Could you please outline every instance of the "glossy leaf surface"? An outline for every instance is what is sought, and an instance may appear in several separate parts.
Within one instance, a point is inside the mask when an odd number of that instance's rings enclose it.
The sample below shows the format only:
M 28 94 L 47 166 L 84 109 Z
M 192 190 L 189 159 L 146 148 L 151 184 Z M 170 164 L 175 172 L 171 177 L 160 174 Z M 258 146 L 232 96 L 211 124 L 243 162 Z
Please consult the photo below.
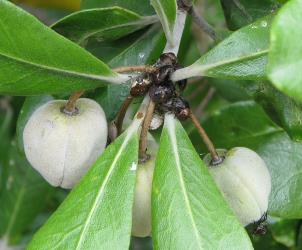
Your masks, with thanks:
M 272 177 L 272 190 L 269 203 L 269 214 L 277 217 L 286 218 L 302 218 L 302 195 L 300 191 L 302 184 L 302 177 L 301 173 L 302 161 L 302 143 L 292 141 L 284 131 L 270 120 L 270 119 L 259 106 L 252 101 L 240 102 L 233 104 L 218 111 L 215 114 L 205 121 L 204 126 L 205 129 L 217 148 L 229 148 L 241 146 L 250 148 L 256 151 L 265 161 Z M 196 131 L 191 134 L 191 138 L 196 146 L 200 148 L 201 144 Z
M 280 4 L 275 0 L 256 0 L 252 1 L 248 0 L 220 0 L 228 26 L 232 30 L 236 30 L 257 20 L 257 19 L 267 15 L 277 10 Z
M 109 49 L 108 46 L 117 46 L 122 43 L 127 43 L 127 39 L 131 39 L 132 42 L 123 48 L 122 48 L 115 53 L 112 53 L 113 57 L 106 61 L 112 68 L 117 67 L 131 65 L 136 65 L 153 64 L 161 54 L 164 48 L 166 40 L 163 33 L 160 29 L 159 25 L 155 25 L 149 29 L 139 33 L 131 35 L 131 36 L 135 35 L 135 37 L 127 37 L 113 42 L 109 44 L 104 44 L 105 48 L 101 48 L 102 44 L 95 44 L 97 52 L 101 49 L 99 57 L 103 57 L 103 50 Z M 122 103 L 129 94 L 129 85 L 124 84 L 122 85 L 110 85 L 102 92 L 96 96 L 96 99 L 101 105 L 104 109 L 108 120 L 114 119 Z
M 302 78 L 301 71 L 302 63 L 301 56 L 302 50 L 301 41 L 302 31 L 298 28 L 301 24 L 302 18 L 301 12 L 302 4 L 302 0 L 292 0 L 287 3 L 278 13 L 273 23 L 271 33 L 271 40 L 268 69 L 268 77 L 277 88 L 286 94 L 297 99 L 297 100 L 302 101 L 302 84 L 301 86 Z
M 132 205 L 136 171 L 138 156 L 138 130 L 142 117 L 132 124 L 127 131 L 106 148 L 105 152 L 103 153 L 80 182 L 71 192 L 65 200 L 57 210 L 38 232 L 34 237 L 27 249 L 84 249 L 128 249 L 130 244 Z
M 208 52 L 192 65 L 176 71 L 172 76 L 173 81 L 197 76 L 206 76 L 218 78 L 233 79 L 243 79 L 247 80 L 262 79 L 266 77 L 266 73 L 267 55 L 269 47 L 269 36 L 271 16 L 268 16 L 231 34 L 231 35 Z
M 185 131 L 179 122 L 171 115 L 166 115 L 164 127 L 161 138 L 159 151 L 157 155 L 156 164 L 153 180 L 152 201 L 152 233 L 154 249 L 219 249 L 252 249 L 251 243 L 244 229 L 225 202 L 221 194 L 215 184 L 206 167 L 194 149 Z
M 136 13 L 119 7 L 113 7 L 109 8 L 91 9 L 77 12 L 65 17 L 54 24 L 52 28 L 59 33 L 73 41 L 79 44 L 85 44 L 86 39 L 93 38 L 99 40 L 97 41 L 108 40 L 115 40 L 133 32 L 157 21 L 156 16 L 142 17 Z
M 94 88 L 104 85 L 104 81 L 119 83 L 125 81 L 126 77 L 121 77 L 109 69 L 109 67 L 75 44 L 64 38 L 45 26 L 32 16 L 9 2 L 10 1 L 0 0 L 0 32 L 2 35 L 0 41 L 0 94 L 24 95 L 28 95 L 48 93 L 57 93 L 77 90 Z

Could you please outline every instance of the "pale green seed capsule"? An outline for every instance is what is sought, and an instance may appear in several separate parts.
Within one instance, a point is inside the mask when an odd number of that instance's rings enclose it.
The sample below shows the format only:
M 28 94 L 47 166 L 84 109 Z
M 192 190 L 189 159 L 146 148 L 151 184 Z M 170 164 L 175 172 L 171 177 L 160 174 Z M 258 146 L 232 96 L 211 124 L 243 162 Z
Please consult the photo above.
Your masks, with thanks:
M 228 151 L 226 150 L 218 150 L 219 155 L 225 158 L 221 164 L 214 166 L 210 164 L 212 156 L 208 155 L 204 158 L 204 162 L 209 166 L 209 170 L 217 185 L 229 205 L 237 216 L 240 222 L 245 226 L 260 219 L 263 214 L 267 211 L 268 207 L 269 196 L 271 191 L 271 177 L 265 163 L 257 153 L 247 148 L 241 147 L 236 147 Z
M 61 112 L 61 108 L 65 106 L 66 100 L 57 100 L 51 101 L 43 105 L 34 112 L 28 121 L 24 129 L 23 134 L 24 147 L 26 156 L 31 165 L 53 186 L 59 186 L 65 188 L 72 188 L 93 164 L 97 158 L 101 155 L 105 148 L 107 141 L 107 123 L 104 111 L 99 104 L 90 99 L 83 98 L 78 100 L 76 106 L 79 113 L 73 115 L 69 115 Z
M 148 153 L 150 154 L 150 158 L 147 162 L 139 164 L 137 170 L 135 192 L 133 208 L 132 229 L 132 235 L 138 237 L 146 237 L 151 235 L 151 203 L 152 183 L 153 175 L 155 164 L 156 154 L 158 149 L 158 145 L 154 139 L 150 137 L 150 140 L 148 140 Z

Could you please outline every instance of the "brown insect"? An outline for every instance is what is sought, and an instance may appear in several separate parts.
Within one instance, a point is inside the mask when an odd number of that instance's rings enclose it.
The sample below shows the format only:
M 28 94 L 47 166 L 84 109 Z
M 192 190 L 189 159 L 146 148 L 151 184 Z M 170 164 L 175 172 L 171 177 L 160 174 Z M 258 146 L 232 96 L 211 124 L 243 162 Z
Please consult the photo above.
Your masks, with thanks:
M 184 120 L 188 118 L 190 114 L 190 108 L 188 103 L 181 95 L 186 86 L 186 80 L 179 81 L 174 83 L 170 79 L 171 74 L 175 71 L 182 67 L 178 64 L 176 56 L 172 53 L 165 53 L 160 56 L 158 61 L 152 66 L 157 69 L 153 72 L 149 73 L 145 73 L 139 76 L 133 81 L 130 92 L 131 96 L 135 97 L 144 95 L 148 92 L 151 99 L 156 105 L 155 111 L 161 114 L 168 112 L 174 113 L 177 118 L 181 120 Z

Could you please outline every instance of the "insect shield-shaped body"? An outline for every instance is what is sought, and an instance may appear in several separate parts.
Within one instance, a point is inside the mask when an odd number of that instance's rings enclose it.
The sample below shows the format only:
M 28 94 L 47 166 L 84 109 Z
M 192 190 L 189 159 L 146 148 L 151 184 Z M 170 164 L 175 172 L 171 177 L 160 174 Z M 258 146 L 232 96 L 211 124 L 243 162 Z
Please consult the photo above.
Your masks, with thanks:
M 218 150 L 218 154 L 225 159 L 220 164 L 213 166 L 211 164 L 211 156 L 207 155 L 204 159 L 205 163 L 209 166 L 209 170 L 217 185 L 229 205 L 237 216 L 240 222 L 245 226 L 249 224 L 260 220 L 266 212 L 268 208 L 268 201 L 271 188 L 271 177 L 265 163 L 258 154 L 248 148 L 240 147 L 236 147 L 229 151 L 223 150 Z
M 161 106 L 161 109 L 164 113 L 169 112 L 174 113 L 176 117 L 180 120 L 185 120 L 189 117 L 190 113 L 190 108 L 189 104 L 185 99 L 180 96 L 170 99 L 165 103 Z
M 152 86 L 150 89 L 149 93 L 151 100 L 157 104 L 160 104 L 166 102 L 174 96 L 175 92 L 175 88 L 172 82 L 167 82 L 167 84 L 166 85 Z
M 149 75 L 147 74 L 144 74 L 140 75 L 134 79 L 133 80 L 131 85 L 130 94 L 130 95 L 134 97 L 143 96 L 147 93 L 151 85 L 151 80 Z
M 77 101 L 77 112 L 71 116 L 60 111 L 66 105 L 66 101 L 62 100 L 51 101 L 38 108 L 32 115 L 25 126 L 23 134 L 24 147 L 26 156 L 31 165 L 53 186 L 60 186 L 64 188 L 72 188 L 80 179 L 92 165 L 100 154 L 104 151 L 107 140 L 107 123 L 104 111 L 99 104 L 92 100 L 83 98 Z
M 158 149 L 158 145 L 153 138 L 148 138 L 148 149 L 147 153 L 151 156 L 146 162 L 138 164 L 136 179 L 135 193 L 133 209 L 132 224 L 132 235 L 138 237 L 146 237 L 151 235 L 151 203 L 152 183 L 153 175 L 155 164 L 156 154 Z

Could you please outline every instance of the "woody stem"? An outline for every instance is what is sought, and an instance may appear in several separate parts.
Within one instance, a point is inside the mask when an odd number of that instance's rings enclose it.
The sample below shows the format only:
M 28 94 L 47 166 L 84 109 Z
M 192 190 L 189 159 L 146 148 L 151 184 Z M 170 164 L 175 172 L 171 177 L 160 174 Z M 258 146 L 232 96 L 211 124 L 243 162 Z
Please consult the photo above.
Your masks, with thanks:
M 144 72 L 151 73 L 155 71 L 157 69 L 152 66 L 146 65 L 135 65 L 133 66 L 127 66 L 115 68 L 113 70 L 118 73 L 122 73 L 134 71 Z

